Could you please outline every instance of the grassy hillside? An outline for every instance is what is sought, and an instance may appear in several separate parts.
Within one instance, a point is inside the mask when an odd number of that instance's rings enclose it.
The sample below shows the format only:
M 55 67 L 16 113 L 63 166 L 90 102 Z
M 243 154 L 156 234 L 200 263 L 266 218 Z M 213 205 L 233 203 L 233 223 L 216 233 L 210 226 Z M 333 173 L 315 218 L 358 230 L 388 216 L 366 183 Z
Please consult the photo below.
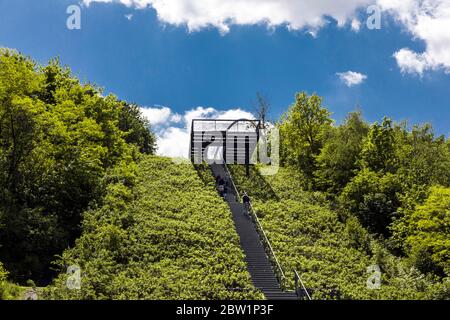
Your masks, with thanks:
M 13 299 L 19 299 L 20 294 L 21 292 L 20 287 L 16 285 L 9 282 L 8 281 L 8 277 L 7 279 L 8 274 L 4 268 L 2 263 L 0 261 L 0 300 Z
M 67 277 L 63 272 L 46 292 L 47 298 L 116 299 L 250 299 L 263 297 L 252 286 L 228 207 L 217 195 L 213 187 L 212 178 L 205 168 L 199 168 L 198 172 L 189 164 L 176 165 L 168 159 L 155 157 L 145 157 L 139 164 L 138 175 L 133 188 L 128 188 L 120 183 L 111 188 L 104 205 L 100 210 L 90 211 L 85 214 L 83 224 L 83 235 L 77 240 L 74 248 L 65 251 L 59 265 L 66 266 L 75 264 L 81 267 L 82 281 L 81 290 L 69 291 L 65 285 Z M 211 183 L 204 181 L 209 178 Z
M 276 176 L 262 177 L 254 167 L 249 178 L 245 176 L 244 166 L 231 166 L 231 171 L 239 189 L 247 191 L 252 198 L 255 210 L 260 218 L 288 280 L 288 286 L 293 287 L 293 270 L 299 271 L 306 286 L 312 289 L 314 298 L 322 299 L 331 297 L 343 299 L 426 299 L 443 298 L 450 289 L 430 276 L 426 277 L 400 259 L 393 256 L 377 241 L 373 240 L 357 220 L 352 218 L 342 222 L 337 213 L 330 209 L 330 205 L 321 193 L 302 191 L 306 181 L 301 174 L 290 169 L 282 168 Z M 382 273 L 382 284 L 379 290 L 369 290 L 366 283 L 370 275 L 366 272 L 368 267 L 375 264 L 379 265 Z

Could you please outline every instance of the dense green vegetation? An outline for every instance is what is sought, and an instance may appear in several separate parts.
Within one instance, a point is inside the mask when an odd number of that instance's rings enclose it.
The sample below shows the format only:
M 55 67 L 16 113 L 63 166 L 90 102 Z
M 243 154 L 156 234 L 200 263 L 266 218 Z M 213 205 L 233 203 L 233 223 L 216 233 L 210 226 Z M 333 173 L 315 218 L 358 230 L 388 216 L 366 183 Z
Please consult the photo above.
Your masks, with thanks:
M 13 299 L 21 298 L 19 296 L 21 292 L 20 287 L 16 285 L 9 282 L 8 281 L 8 273 L 4 268 L 0 261 L 0 300 Z
M 0 49 L 0 299 L 22 298 L 25 287 L 48 286 L 38 292 L 50 299 L 257 299 L 264 297 L 252 286 L 228 207 L 216 193 L 214 178 L 207 166 L 178 165 L 165 158 L 155 157 L 155 137 L 138 106 L 121 101 L 92 84 L 83 84 L 55 59 L 44 67 L 11 50 Z M 293 270 L 298 270 L 315 298 L 370 299 L 450 299 L 450 141 L 443 136 L 437 137 L 429 124 L 413 127 L 384 118 L 381 123 L 367 123 L 360 112 L 351 112 L 342 124 L 336 126 L 319 96 L 300 93 L 291 107 L 277 124 L 281 135 L 281 169 L 277 175 L 262 177 L 256 167 L 252 168 L 250 177 L 245 177 L 244 167 L 232 166 L 231 170 L 240 189 L 248 192 L 287 277 L 287 286 L 293 289 Z M 68 267 L 74 265 L 81 267 L 82 290 L 69 290 L 66 284 Z M 381 266 L 382 286 L 377 290 L 367 289 L 367 268 L 371 265 Z
M 450 188 L 437 187 L 433 187 L 430 192 L 430 196 L 409 215 L 406 225 L 408 229 L 406 231 L 407 237 L 405 243 L 405 250 L 409 252 L 414 264 L 421 270 L 428 271 L 432 271 L 437 274 L 444 275 L 450 275 L 450 239 L 449 235 L 450 223 Z
M 49 263 L 80 236 L 80 224 L 82 213 L 90 207 L 100 206 L 109 186 L 122 178 L 121 172 L 133 172 L 140 153 L 153 153 L 155 140 L 148 127 L 148 123 L 142 118 L 137 107 L 118 100 L 113 96 L 102 96 L 100 89 L 90 84 L 82 84 L 72 76 L 69 69 L 61 66 L 57 60 L 53 60 L 46 66 L 41 66 L 12 50 L 0 49 L 0 259 L 13 280 L 23 284 L 30 278 L 41 284 L 49 283 L 53 274 Z
M 441 299 L 448 296 L 450 287 L 436 276 L 422 274 L 407 261 L 391 254 L 380 241 L 370 235 L 357 219 L 349 218 L 343 223 L 335 210 L 330 209 L 330 203 L 321 192 L 303 191 L 304 177 L 292 168 L 281 168 L 276 176 L 261 177 L 256 167 L 251 170 L 250 177 L 246 177 L 244 168 L 240 166 L 230 166 L 234 178 L 240 189 L 249 193 L 252 199 L 254 208 L 266 232 L 283 269 L 285 271 L 289 287 L 293 290 L 293 271 L 297 270 L 308 288 L 313 292 L 313 298 L 318 299 L 338 298 L 343 299 Z M 371 265 L 379 265 L 382 273 L 382 285 L 380 290 L 368 290 L 366 283 L 369 276 L 366 269 Z
M 59 264 L 62 267 L 75 264 L 80 266 L 82 271 L 82 286 L 80 291 L 66 289 L 67 275 L 63 274 L 47 290 L 47 298 L 118 299 L 246 299 L 263 297 L 252 286 L 228 207 L 218 196 L 214 188 L 214 180 L 207 167 L 199 167 L 198 174 L 190 164 L 176 165 L 168 159 L 147 156 L 140 164 L 134 187 L 128 188 L 120 184 L 111 188 L 103 207 L 97 210 L 88 211 L 84 215 L 82 236 L 77 240 L 74 248 L 65 251 Z
M 46 285 L 55 275 L 60 274 L 45 291 L 45 297 L 52 298 L 113 299 L 170 299 L 262 298 L 251 285 L 228 208 L 214 191 L 212 174 L 204 167 L 200 167 L 197 172 L 190 166 L 177 166 L 166 159 L 146 158 L 141 154 L 152 154 L 155 150 L 155 139 L 146 120 L 141 116 L 139 107 L 118 100 L 113 96 L 103 96 L 100 89 L 90 84 L 82 84 L 72 76 L 70 70 L 54 60 L 44 67 L 13 51 L 2 49 L 0 55 L 0 180 L 0 262 L 0 298 L 17 298 L 22 288 L 11 284 L 8 279 L 23 285 L 35 282 Z M 80 265 L 82 272 L 82 291 L 69 291 L 65 284 L 67 266 Z
M 324 298 L 333 293 L 336 298 L 364 299 L 372 298 L 419 299 L 450 298 L 449 273 L 450 259 L 449 197 L 450 187 L 450 141 L 434 135 L 431 125 L 415 126 L 409 131 L 405 123 L 395 123 L 387 117 L 380 123 L 369 124 L 363 120 L 360 112 L 351 113 L 341 125 L 336 127 L 318 95 L 297 94 L 296 101 L 278 124 L 281 136 L 281 158 L 283 166 L 278 174 L 272 177 L 262 177 L 255 168 L 250 177 L 246 177 L 243 168 L 232 165 L 232 171 L 241 190 L 245 190 L 253 197 L 255 210 L 260 217 L 283 267 L 288 271 L 299 270 L 316 297 Z M 383 274 L 381 290 L 366 289 L 367 266 L 378 264 Z

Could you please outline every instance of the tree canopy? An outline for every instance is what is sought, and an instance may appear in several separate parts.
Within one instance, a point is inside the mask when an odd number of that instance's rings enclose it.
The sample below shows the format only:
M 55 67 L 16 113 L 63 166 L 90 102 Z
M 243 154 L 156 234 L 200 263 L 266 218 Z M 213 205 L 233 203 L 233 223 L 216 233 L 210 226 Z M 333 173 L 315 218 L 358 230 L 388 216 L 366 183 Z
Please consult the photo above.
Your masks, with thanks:
M 316 169 L 316 158 L 319 154 L 323 144 L 324 134 L 332 122 L 330 117 L 331 113 L 327 109 L 322 106 L 322 98 L 316 95 L 309 96 L 304 92 L 297 94 L 295 102 L 290 108 L 288 112 L 283 116 L 279 126 L 282 144 L 281 145 L 281 159 L 282 163 L 296 166 L 305 173 L 308 177 L 312 177 L 313 173 Z
M 41 66 L 19 53 L 1 48 L 0 55 L 0 183 L 0 257 L 14 279 L 22 281 L 32 278 L 43 284 L 51 279 L 49 264 L 56 254 L 71 245 L 80 233 L 81 213 L 89 207 L 98 205 L 106 191 L 107 179 L 118 167 L 131 168 L 138 157 L 139 152 L 152 154 L 155 150 L 155 140 L 148 123 L 141 115 L 137 106 L 122 102 L 112 95 L 103 96 L 100 89 L 90 84 L 81 84 L 71 73 L 69 68 L 61 66 L 56 58 L 46 66 Z

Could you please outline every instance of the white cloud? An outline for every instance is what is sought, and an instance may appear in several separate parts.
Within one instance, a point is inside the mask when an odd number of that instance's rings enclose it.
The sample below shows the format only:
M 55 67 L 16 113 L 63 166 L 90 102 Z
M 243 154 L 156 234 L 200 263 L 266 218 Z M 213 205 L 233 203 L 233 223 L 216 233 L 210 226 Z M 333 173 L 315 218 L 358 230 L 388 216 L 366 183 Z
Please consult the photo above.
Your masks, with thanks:
M 225 111 L 219 112 L 218 111 L 217 118 L 220 119 L 234 120 L 243 119 L 254 119 L 254 116 L 250 113 L 241 109 L 233 109 Z
M 141 108 L 143 114 L 150 122 L 154 127 L 157 137 L 158 154 L 164 156 L 176 158 L 187 158 L 189 150 L 191 123 L 193 119 L 228 119 L 232 120 L 237 119 L 255 119 L 252 114 L 239 108 L 222 111 L 211 108 L 198 107 L 187 111 L 182 115 L 175 113 L 168 107 L 162 107 L 158 108 Z
M 360 13 L 369 5 L 378 4 L 385 14 L 390 14 L 411 33 L 414 38 L 424 41 L 426 48 L 424 52 L 414 52 L 406 48 L 400 48 L 394 55 L 402 72 L 423 74 L 424 71 L 442 69 L 450 73 L 450 0 L 444 0 L 82 0 L 84 4 L 88 6 L 94 2 L 110 3 L 117 2 L 131 8 L 142 9 L 150 7 L 155 10 L 160 21 L 177 26 L 184 25 L 191 31 L 195 31 L 208 27 L 215 27 L 223 33 L 227 33 L 232 25 L 244 25 L 265 24 L 270 27 L 286 25 L 290 30 L 306 29 L 311 35 L 316 36 L 319 29 L 328 23 L 330 17 L 336 20 L 340 27 L 349 22 L 352 30 L 357 31 L 361 29 L 362 23 L 357 18 L 358 9 L 362 9 Z
M 170 119 L 172 113 L 170 108 L 164 107 L 160 108 L 141 108 L 141 110 L 144 116 L 149 120 L 150 124 L 154 126 L 157 125 L 161 125 L 168 122 Z
M 351 21 L 351 29 L 356 32 L 359 32 L 361 27 L 361 22 L 357 19 L 356 18 Z
M 190 110 L 186 111 L 183 117 L 183 119 L 186 125 L 186 129 L 189 126 L 193 119 L 200 119 L 213 118 L 214 116 L 217 112 L 214 108 L 210 108 L 198 107 L 197 108 Z
M 409 49 L 404 48 L 393 54 L 396 60 L 399 67 L 403 73 L 416 73 L 422 75 L 428 64 L 426 55 L 414 52 Z
M 354 17 L 356 10 L 374 2 L 376 0 L 83 0 L 84 4 L 88 6 L 93 2 L 119 2 L 129 7 L 144 8 L 150 6 L 156 10 L 159 19 L 163 22 L 175 25 L 186 25 L 190 31 L 196 31 L 206 27 L 214 27 L 227 34 L 231 25 L 244 25 L 265 24 L 270 27 L 285 25 L 290 29 L 295 30 L 306 28 L 313 33 L 328 23 L 330 17 L 337 21 L 338 25 L 342 26 Z
M 181 115 L 176 113 L 174 114 L 172 114 L 170 120 L 172 121 L 170 122 L 176 123 L 180 123 L 183 119 Z
M 190 132 L 185 128 L 172 127 L 168 127 L 161 132 L 157 137 L 157 153 L 160 155 L 175 158 L 187 158 L 190 140 Z
M 401 70 L 408 73 L 415 73 L 421 75 L 424 71 L 441 69 L 450 73 L 450 0 L 378 0 L 380 6 L 384 10 L 392 13 L 400 23 L 404 25 L 414 38 L 419 39 L 424 41 L 426 48 L 424 52 L 413 52 L 412 50 L 405 48 L 399 50 L 394 55 Z
M 348 87 L 350 87 L 361 84 L 362 83 L 368 78 L 367 75 L 352 71 L 346 71 L 348 72 L 337 73 L 341 81 L 345 83 Z
M 82 0 L 82 3 L 87 6 L 88 6 L 92 3 L 96 2 L 103 3 L 109 3 L 116 2 L 121 3 L 126 6 L 129 7 L 134 7 L 138 9 L 143 9 L 151 5 L 152 1 L 153 0 Z
M 169 124 L 179 123 L 183 120 L 181 115 L 177 114 L 178 113 L 173 113 L 171 109 L 167 107 L 155 107 L 149 108 L 144 106 L 141 110 L 143 114 L 149 121 L 152 126 L 159 127 L 163 127 Z

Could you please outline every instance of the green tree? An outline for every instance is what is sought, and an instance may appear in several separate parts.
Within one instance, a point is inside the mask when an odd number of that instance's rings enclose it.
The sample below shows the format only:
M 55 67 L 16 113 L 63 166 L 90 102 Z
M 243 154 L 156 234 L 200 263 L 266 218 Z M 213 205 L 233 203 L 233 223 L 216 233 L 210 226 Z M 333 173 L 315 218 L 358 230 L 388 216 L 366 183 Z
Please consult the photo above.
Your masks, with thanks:
M 415 204 L 423 201 L 428 195 L 428 186 L 435 185 L 450 186 L 450 153 L 446 145 L 444 136 L 435 137 L 432 126 L 429 123 L 422 126 L 414 126 L 410 134 L 405 135 L 398 144 L 400 164 L 398 173 L 402 178 L 406 185 L 406 192 L 407 197 L 403 205 L 409 208 L 413 208 Z
M 397 194 L 402 190 L 402 185 L 397 176 L 393 174 L 382 174 L 374 172 L 368 169 L 363 169 L 358 174 L 344 189 L 340 196 L 340 200 L 343 207 L 350 212 L 356 215 L 364 226 L 371 232 L 380 234 L 389 235 L 388 227 L 392 222 L 395 217 L 396 211 L 400 205 L 400 201 Z
M 381 125 L 377 122 L 373 124 L 364 143 L 361 153 L 361 166 L 376 172 L 395 172 L 397 168 L 397 162 L 395 150 L 395 131 L 392 120 L 388 118 L 384 118 Z
M 29 277 L 41 284 L 47 283 L 52 275 L 48 265 L 55 255 L 72 244 L 80 234 L 81 215 L 88 208 L 100 205 L 110 183 L 116 183 L 113 178 L 118 168 L 132 168 L 137 157 L 135 149 L 148 154 L 154 151 L 154 139 L 147 123 L 139 113 L 137 106 L 132 110 L 112 95 L 103 96 L 100 90 L 89 84 L 83 85 L 72 76 L 69 68 L 60 66 L 58 60 L 52 60 L 47 67 L 42 67 L 17 52 L 0 49 L 0 223 L 3 227 L 0 231 L 0 258 L 15 281 L 25 282 Z M 123 178 L 120 182 L 125 183 L 130 179 Z
M 122 107 L 122 111 L 120 116 L 119 127 L 125 134 L 125 139 L 127 143 L 137 146 L 141 153 L 150 154 L 154 154 L 156 150 L 156 138 L 150 129 L 150 124 L 148 120 L 144 118 L 140 110 L 139 106 L 132 104 L 123 103 Z
M 304 92 L 297 94 L 295 103 L 291 106 L 289 110 L 283 117 L 280 124 L 281 146 L 281 157 L 282 163 L 296 166 L 311 179 L 316 168 L 316 158 L 319 154 L 323 144 L 325 130 L 329 128 L 332 122 L 329 111 L 322 106 L 322 98 L 314 94 L 310 97 Z
M 343 202 L 345 208 L 358 216 L 370 231 L 392 236 L 390 243 L 393 249 L 403 250 L 406 235 L 405 228 L 408 213 L 414 210 L 415 206 L 422 203 L 429 196 L 429 188 L 436 184 L 449 186 L 450 156 L 444 137 L 435 137 L 431 125 L 414 126 L 411 131 L 407 130 L 406 123 L 395 124 L 389 119 L 385 118 L 382 124 L 375 123 L 371 128 L 362 148 L 359 164 L 361 169 L 356 178 L 347 185 L 340 198 Z
M 14 191 L 17 187 L 21 178 L 19 172 L 19 165 L 23 157 L 29 153 L 32 146 L 32 137 L 34 130 L 34 124 L 32 120 L 33 115 L 39 112 L 38 108 L 30 108 L 35 100 L 31 97 L 40 89 L 41 83 L 40 77 L 34 73 L 34 63 L 12 51 L 4 49 L 0 49 L 0 143 L 1 147 L 0 160 L 0 175 L 1 185 L 6 187 L 3 191 L 5 194 L 5 189 Z
M 340 192 L 354 176 L 356 174 L 358 167 L 357 161 L 361 152 L 363 141 L 366 137 L 369 129 L 367 124 L 364 121 L 360 112 L 352 112 L 347 117 L 346 121 L 338 127 L 334 128 L 330 128 L 325 141 L 322 150 L 317 158 L 318 168 L 316 172 L 316 185 L 322 190 L 326 191 L 331 195 L 339 194 Z
M 409 218 L 408 233 L 406 244 L 409 254 L 417 267 L 424 272 L 433 272 L 442 275 L 450 275 L 450 188 L 440 187 L 435 186 L 431 190 L 430 195 L 422 205 L 419 205 Z

